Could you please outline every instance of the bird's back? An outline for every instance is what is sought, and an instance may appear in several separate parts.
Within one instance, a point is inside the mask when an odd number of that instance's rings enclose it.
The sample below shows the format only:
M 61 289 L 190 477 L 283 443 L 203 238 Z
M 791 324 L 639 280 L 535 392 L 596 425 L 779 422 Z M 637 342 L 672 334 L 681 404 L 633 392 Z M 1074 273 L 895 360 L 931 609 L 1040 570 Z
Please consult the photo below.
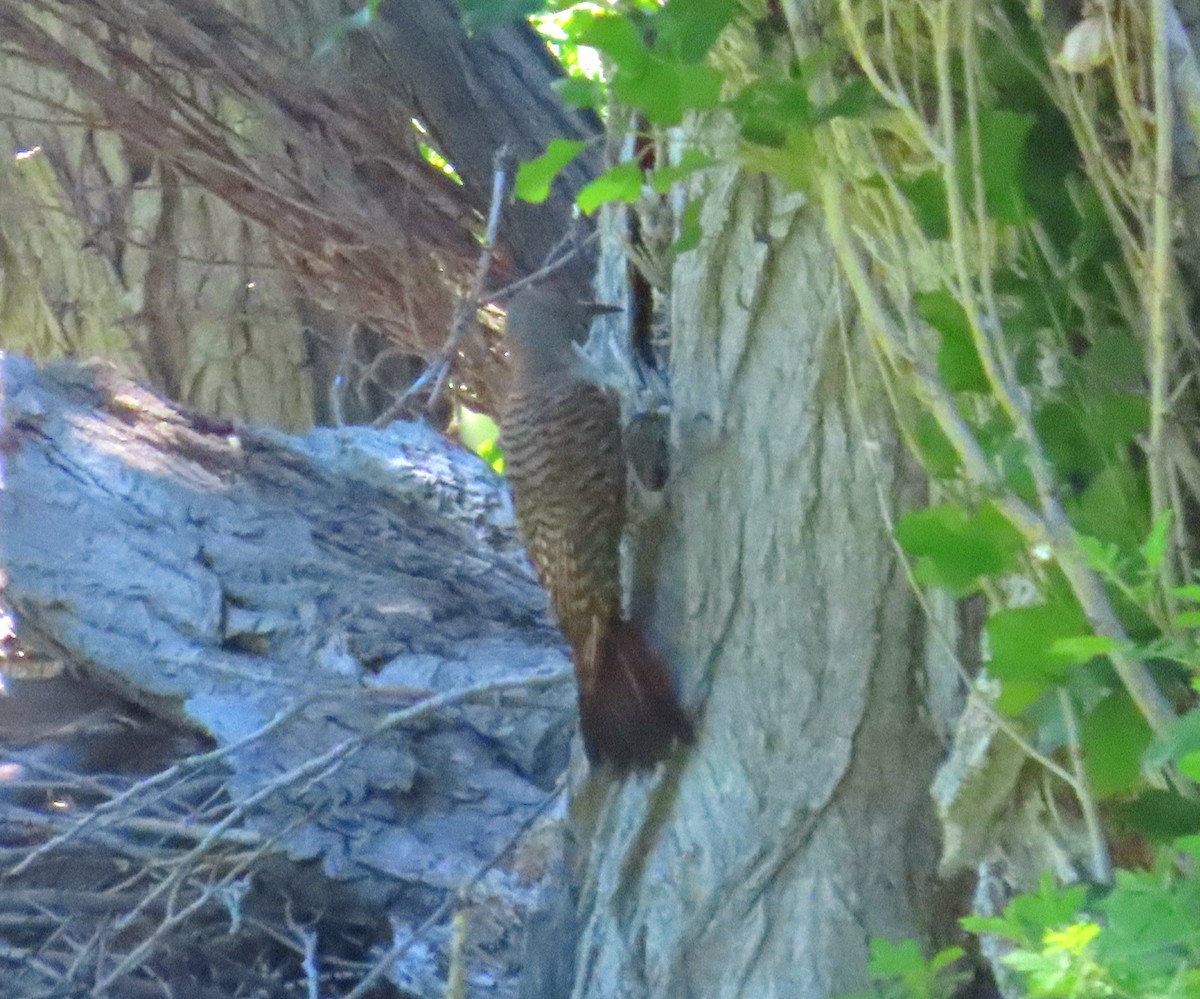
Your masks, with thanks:
M 591 639 L 594 629 L 607 627 L 620 614 L 619 547 L 625 521 L 625 470 L 620 437 L 619 410 L 616 400 L 605 388 L 584 379 L 573 378 L 532 391 L 513 389 L 501 418 L 502 443 L 517 521 L 543 585 L 549 591 L 559 623 L 572 647 L 579 647 Z

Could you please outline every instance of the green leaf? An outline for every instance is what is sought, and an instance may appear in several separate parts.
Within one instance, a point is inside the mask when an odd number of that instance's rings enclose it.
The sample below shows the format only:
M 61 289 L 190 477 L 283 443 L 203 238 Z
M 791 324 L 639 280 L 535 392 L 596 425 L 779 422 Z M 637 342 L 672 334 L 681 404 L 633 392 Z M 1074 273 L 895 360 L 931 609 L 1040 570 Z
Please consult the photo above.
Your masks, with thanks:
M 1172 588 L 1171 593 L 1178 598 L 1195 602 L 1200 604 L 1200 584 L 1190 584 Z
M 964 593 L 974 588 L 980 577 L 1010 571 L 1018 565 L 1017 556 L 1024 548 L 1022 537 L 992 504 L 986 503 L 972 513 L 955 504 L 944 504 L 905 514 L 897 524 L 896 537 L 905 550 L 919 559 L 915 572 L 920 582 L 944 587 L 956 593 Z
M 991 934 L 1040 950 L 1045 931 L 1061 928 L 1075 922 L 1085 902 L 1087 891 L 1084 886 L 1076 885 L 1060 889 L 1055 884 L 1049 872 L 1043 874 L 1038 891 L 1017 896 L 1009 903 L 1001 917 L 963 917 L 959 923 L 970 932 Z
M 651 122 L 667 127 L 679 124 L 687 111 L 712 109 L 718 106 L 723 79 L 719 71 L 706 65 L 689 65 L 652 61 L 633 79 L 620 74 L 613 81 L 614 91 L 618 97 L 641 109 Z
M 634 69 L 649 59 L 649 54 L 636 28 L 631 21 L 623 17 L 609 14 L 593 15 L 581 13 L 571 19 L 569 30 L 576 44 L 594 48 L 610 57 L 620 68 Z
M 1089 425 L 1098 447 L 1110 454 L 1117 454 L 1138 436 L 1149 428 L 1149 401 L 1144 395 L 1130 392 L 1090 392 L 1087 397 L 1084 407 Z
M 982 110 L 979 116 L 980 167 L 986 207 L 989 215 L 999 221 L 1014 224 L 1026 221 L 1031 214 L 1024 195 L 1024 176 L 1027 138 L 1036 121 L 1033 115 L 1002 109 Z M 973 189 L 969 176 L 971 157 L 969 136 L 965 125 L 959 139 L 959 153 L 965 192 Z
M 1079 662 L 1086 662 L 1093 658 L 1106 654 L 1120 647 L 1121 643 L 1107 636 L 1090 634 L 1056 639 L 1051 643 L 1050 650 L 1052 654 L 1066 657 Z
M 738 12 L 738 0 L 670 0 L 652 21 L 658 38 L 654 47 L 686 63 L 694 63 L 704 58 L 723 30 Z
M 1035 606 L 1004 609 L 993 614 L 986 626 L 991 654 L 988 670 L 1001 680 L 1044 681 L 1057 681 L 1064 678 L 1069 667 L 1085 662 L 1092 657 L 1073 651 L 1055 651 L 1055 644 L 1058 640 L 1080 636 L 1089 629 L 1078 604 L 1062 601 Z
M 543 5 L 543 0 L 459 0 L 459 5 L 463 13 L 464 24 L 469 33 L 480 32 L 499 25 L 522 20 L 539 11 Z
M 597 108 L 603 104 L 603 92 L 598 82 L 594 80 L 581 77 L 567 77 L 552 82 L 551 86 L 559 95 L 565 104 L 581 108 Z
M 930 170 L 910 178 L 897 180 L 897 185 L 902 194 L 908 199 L 918 223 L 925 235 L 932 240 L 943 240 L 949 238 L 949 219 L 946 192 L 942 176 L 939 172 Z
M 918 944 L 913 940 L 907 939 L 894 943 L 884 938 L 872 938 L 870 945 L 870 956 L 868 964 L 868 971 L 872 977 L 884 979 L 903 978 L 915 971 L 924 969 L 925 963 Z
M 809 129 L 812 125 L 812 109 L 807 84 L 801 79 L 767 79 L 755 80 L 726 104 L 738 122 L 742 138 L 748 141 L 777 148 L 783 145 L 790 130 L 799 127 Z
M 714 165 L 716 161 L 711 157 L 695 149 L 687 149 L 682 155 L 678 164 L 657 168 L 650 174 L 650 182 L 653 190 L 660 194 L 667 194 L 673 185 L 697 171 Z
M 1181 774 L 1196 782 L 1200 782 L 1200 750 L 1183 755 L 1178 761 L 1177 766 Z
M 922 410 L 918 416 L 914 430 L 915 443 L 921 454 L 921 463 L 926 473 L 933 478 L 949 478 L 955 476 L 962 466 L 957 452 L 939 426 L 935 417 L 926 410 Z
M 1157 767 L 1179 759 L 1193 752 L 1200 750 L 1200 709 L 1194 709 L 1172 721 L 1165 734 L 1146 752 L 1146 762 L 1151 766 Z
M 1169 840 L 1184 835 L 1200 833 L 1200 802 L 1189 801 L 1170 791 L 1149 789 L 1130 802 L 1112 802 L 1106 805 L 1113 817 L 1132 829 L 1157 840 Z
M 864 78 L 860 77 L 850 81 L 833 100 L 817 109 L 812 118 L 812 125 L 820 124 L 838 118 L 847 118 L 851 119 L 864 117 L 869 113 L 884 107 L 882 100 L 873 86 Z
M 1195 628 L 1200 627 L 1200 611 L 1183 611 L 1171 620 L 1174 627 L 1181 628 Z
M 702 236 L 702 229 L 700 223 L 700 215 L 703 204 L 702 199 L 697 198 L 688 202 L 680 218 L 680 235 L 671 248 L 672 253 L 679 254 L 687 252 L 699 246 Z
M 1157 571 L 1162 564 L 1166 554 L 1172 517 L 1172 510 L 1164 510 L 1156 517 L 1146 541 L 1142 546 L 1141 550 L 1147 569 L 1152 572 Z
M 1032 681 L 1010 679 L 1004 680 L 996 700 L 996 708 L 1003 715 L 1016 718 L 1022 716 L 1042 700 L 1047 691 L 1047 684 L 1044 680 Z
M 1069 247 L 1070 262 L 1072 269 L 1077 271 L 1085 264 L 1102 255 L 1111 255 L 1111 250 L 1115 248 L 1115 239 L 1103 204 L 1092 183 L 1078 183 L 1074 188 L 1078 195 L 1073 205 L 1079 220 L 1078 230 Z
M 1103 466 L 1102 456 L 1087 432 L 1082 411 L 1064 401 L 1059 400 L 1050 402 L 1038 409 L 1034 417 L 1035 428 L 1038 437 L 1059 474 L 1064 476 L 1079 475 L 1091 476 Z
M 1080 363 L 1083 386 L 1086 391 L 1127 391 L 1131 386 L 1139 385 L 1144 375 L 1144 358 L 1141 345 L 1130 335 L 1128 329 L 1104 331 L 1091 343 Z
M 806 191 L 811 188 L 814 165 L 818 162 L 819 151 L 810 130 L 806 126 L 788 129 L 782 136 L 782 146 L 776 147 L 760 144 L 744 143 L 741 152 L 741 164 L 746 171 L 763 173 L 772 176 L 787 189 L 793 191 Z
M 1141 758 L 1152 738 L 1152 732 L 1130 697 L 1122 690 L 1104 699 L 1083 719 L 1080 730 L 1086 768 L 1094 793 L 1101 798 L 1127 791 L 1138 783 L 1141 777 Z
M 1156 978 L 1173 976 L 1181 966 L 1181 957 L 1190 950 L 1196 955 L 1196 944 L 1200 942 L 1200 911 L 1194 911 L 1194 903 L 1189 905 L 1185 895 L 1175 890 L 1157 874 L 1119 869 L 1115 874 L 1116 887 L 1099 902 L 1099 909 L 1106 917 L 1106 928 L 1096 954 L 1104 963 L 1113 965 L 1118 972 L 1133 973 L 1148 984 Z
M 644 181 L 643 169 L 635 161 L 626 161 L 611 167 L 594 180 L 581 189 L 577 196 L 577 203 L 584 214 L 590 214 L 603 204 L 614 201 L 629 203 L 637 201 L 641 194 Z
M 965 310 L 948 290 L 920 293 L 915 297 L 921 317 L 941 334 L 941 346 L 938 353 L 937 364 L 940 377 L 952 391 L 989 391 L 989 385 L 976 349 L 970 325 Z
M 959 919 L 962 928 L 973 934 L 994 936 L 1009 940 L 1014 939 L 1019 940 L 1023 939 L 1022 930 L 1011 921 L 1000 916 L 966 916 Z
M 1064 502 L 1074 528 L 1079 532 L 1119 546 L 1130 551 L 1138 549 L 1145 539 L 1149 521 L 1149 500 L 1144 479 L 1128 464 L 1107 466 L 1094 477 L 1082 494 L 1076 497 L 1067 497 Z
M 962 947 L 954 946 L 950 946 L 940 951 L 931 958 L 929 964 L 930 970 L 936 973 L 965 957 L 965 952 Z
M 521 164 L 518 170 L 514 189 L 516 197 L 529 202 L 541 203 L 548 197 L 552 183 L 559 174 L 587 145 L 586 141 L 556 138 L 551 140 L 542 156 Z

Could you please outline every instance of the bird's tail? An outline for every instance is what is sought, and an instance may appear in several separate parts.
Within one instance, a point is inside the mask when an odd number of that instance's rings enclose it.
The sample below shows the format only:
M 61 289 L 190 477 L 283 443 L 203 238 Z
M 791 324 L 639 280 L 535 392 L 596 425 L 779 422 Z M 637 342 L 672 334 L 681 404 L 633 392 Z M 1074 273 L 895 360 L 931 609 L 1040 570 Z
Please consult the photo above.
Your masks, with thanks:
M 647 767 L 669 755 L 676 741 L 691 742 L 694 734 L 691 720 L 678 703 L 671 674 L 663 660 L 650 647 L 640 626 L 633 622 L 618 621 L 609 626 L 596 645 L 592 670 L 581 670 L 581 676 L 590 673 L 590 682 L 580 684 L 580 710 L 582 734 L 588 758 L 594 764 L 607 761 L 622 769 Z

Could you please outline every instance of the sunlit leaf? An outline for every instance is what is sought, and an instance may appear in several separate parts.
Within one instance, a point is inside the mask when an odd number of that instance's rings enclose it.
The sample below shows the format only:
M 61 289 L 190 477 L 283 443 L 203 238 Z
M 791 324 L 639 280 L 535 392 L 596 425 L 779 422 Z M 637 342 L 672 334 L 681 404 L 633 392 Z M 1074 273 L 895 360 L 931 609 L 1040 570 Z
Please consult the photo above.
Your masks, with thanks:
M 548 197 L 553 181 L 568 164 L 586 148 L 586 141 L 556 138 L 550 141 L 544 154 L 536 159 L 520 164 L 515 183 L 515 196 L 528 202 L 541 203 Z
M 1177 761 L 1177 766 L 1180 773 L 1192 780 L 1200 783 L 1200 751 L 1194 751 L 1183 756 Z
M 708 65 L 668 62 L 652 57 L 632 67 L 621 66 L 612 79 L 613 94 L 620 100 L 641 110 L 650 122 L 663 126 L 679 125 L 686 111 L 712 109 L 719 101 L 722 79 L 720 72 Z
M 625 18 L 613 15 L 589 15 L 585 13 L 572 18 L 570 30 L 576 43 L 594 48 L 604 53 L 622 68 L 632 69 L 649 59 L 649 53 L 633 23 Z
M 990 650 L 989 671 L 1002 680 L 1047 681 L 1064 679 L 1067 668 L 1092 658 L 1085 649 L 1082 655 L 1077 650 L 1053 648 L 1056 641 L 1084 634 L 1088 629 L 1086 620 L 1076 604 L 1063 601 L 1035 606 L 1003 609 L 993 614 L 986 626 Z
M 696 62 L 704 58 L 720 34 L 738 11 L 738 0 L 670 0 L 653 20 L 657 38 L 654 46 L 685 62 Z
M 597 81 L 580 77 L 567 77 L 553 82 L 551 86 L 557 92 L 564 103 L 575 107 L 586 108 L 593 108 L 600 107 L 603 102 L 603 92 Z
M 650 175 L 650 183 L 653 190 L 660 194 L 667 194 L 673 185 L 697 171 L 714 165 L 716 161 L 706 154 L 694 149 L 689 149 L 684 152 L 677 164 L 656 168 Z
M 1155 519 L 1148 537 L 1141 549 L 1147 567 L 1151 572 L 1155 571 L 1163 564 L 1169 540 L 1169 532 L 1172 521 L 1172 511 L 1164 510 Z
M 789 130 L 782 135 L 782 145 L 776 148 L 768 145 L 744 143 L 741 152 L 741 164 L 748 172 L 759 172 L 772 176 L 786 188 L 795 191 L 805 191 L 811 188 L 814 168 L 819 162 L 819 152 L 810 129 L 803 127 Z
M 1022 537 L 991 503 L 982 505 L 977 511 L 969 511 L 957 504 L 944 504 L 905 514 L 897 524 L 896 537 L 905 550 L 918 559 L 915 571 L 920 582 L 944 587 L 956 593 L 969 592 L 981 577 L 1007 572 L 1016 567 L 1018 554 L 1024 549 Z
M 613 166 L 583 188 L 577 195 L 577 205 L 586 214 L 590 214 L 603 204 L 614 201 L 633 203 L 640 197 L 644 182 L 644 174 L 641 168 L 636 162 L 626 161 Z
M 924 960 L 919 947 L 915 941 L 908 939 L 895 943 L 884 938 L 874 938 L 871 942 L 868 970 L 873 977 L 882 978 L 902 978 L 915 968 L 924 967 Z
M 1055 655 L 1060 655 L 1078 662 L 1085 662 L 1098 656 L 1105 655 L 1121 647 L 1121 643 L 1107 636 L 1088 634 L 1055 639 L 1050 645 L 1050 652 Z

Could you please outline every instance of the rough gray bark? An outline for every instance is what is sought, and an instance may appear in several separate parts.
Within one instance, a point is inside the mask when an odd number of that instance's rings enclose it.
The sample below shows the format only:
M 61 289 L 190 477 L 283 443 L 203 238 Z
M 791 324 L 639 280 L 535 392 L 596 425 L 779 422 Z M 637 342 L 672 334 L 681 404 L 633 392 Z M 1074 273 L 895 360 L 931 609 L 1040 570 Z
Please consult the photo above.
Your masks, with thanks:
M 223 751 L 224 787 L 232 808 L 245 810 L 232 829 L 248 843 L 282 850 L 294 860 L 317 860 L 327 876 L 352 884 L 359 901 L 393 917 L 400 941 L 492 860 L 553 791 L 575 723 L 570 669 L 514 532 L 504 488 L 483 464 L 416 424 L 387 431 L 317 431 L 298 439 L 192 415 L 107 370 L 60 364 L 44 371 L 11 354 L 3 360 L 5 489 L 0 494 L 0 568 L 22 642 L 65 663 L 72 673 L 107 685 L 155 712 L 204 729 Z M 510 854 L 463 898 L 479 933 L 468 967 L 511 991 L 522 917 L 541 873 Z M 440 995 L 450 936 L 443 920 L 401 966 L 415 995 Z M 126 816 L 139 819 L 136 793 Z
M 657 537 L 655 621 L 683 675 L 684 694 L 700 717 L 696 748 L 650 776 L 585 788 L 575 803 L 580 922 L 571 995 L 578 997 L 822 997 L 859 987 L 871 935 L 933 939 L 943 917 L 932 898 L 939 838 L 928 794 L 941 746 L 924 718 L 922 622 L 894 554 L 881 503 L 893 513 L 915 497 L 881 402 L 871 397 L 870 367 L 862 344 L 852 344 L 852 373 L 843 359 L 832 256 L 824 247 L 820 219 L 797 197 L 782 196 L 762 179 L 725 174 L 706 190 L 703 245 L 676 265 L 671 319 L 672 473 L 661 514 L 641 532 L 643 556 Z

